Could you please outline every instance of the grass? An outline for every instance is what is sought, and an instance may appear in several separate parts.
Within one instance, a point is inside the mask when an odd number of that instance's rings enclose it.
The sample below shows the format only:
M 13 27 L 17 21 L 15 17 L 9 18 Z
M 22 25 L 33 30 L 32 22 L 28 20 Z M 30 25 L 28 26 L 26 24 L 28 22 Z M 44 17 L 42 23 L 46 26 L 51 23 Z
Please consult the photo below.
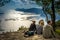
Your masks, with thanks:
M 22 30 L 27 31 L 28 29 L 29 28 L 24 28 L 22 27 L 17 30 L 18 31 Z
M 60 29 L 56 29 L 56 33 L 60 35 Z

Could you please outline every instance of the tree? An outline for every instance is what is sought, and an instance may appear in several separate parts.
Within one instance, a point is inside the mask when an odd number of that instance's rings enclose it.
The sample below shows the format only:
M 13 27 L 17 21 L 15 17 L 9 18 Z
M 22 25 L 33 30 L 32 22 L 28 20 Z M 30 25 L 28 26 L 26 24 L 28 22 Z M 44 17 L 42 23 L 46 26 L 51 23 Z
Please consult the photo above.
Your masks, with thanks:
M 43 6 L 41 6 L 45 9 L 42 10 L 46 12 L 46 15 L 48 13 L 51 17 L 51 19 L 53 23 L 52 25 L 55 32 L 55 13 L 57 12 L 55 12 L 57 8 L 58 10 L 57 11 L 60 10 L 60 9 L 58 9 L 56 4 L 57 3 L 58 4 L 60 5 L 60 1 L 58 2 L 55 0 L 32 0 L 34 1 L 39 5 L 41 4 L 39 4 L 41 1 Z M 56 7 L 55 8 L 55 6 L 56 6 Z M 55 3 L 55 2 L 56 2 L 56 3 Z
M 52 13 L 51 13 L 52 25 L 55 32 L 55 26 L 56 28 L 55 21 L 55 11 L 54 4 L 54 0 L 52 0 Z
M 57 11 L 60 15 L 60 0 L 59 1 L 55 1 L 55 8 L 57 9 L 55 9 L 57 14 Z
M 56 22 L 56 26 L 60 27 L 60 20 L 59 20 L 57 21 Z
M 5 5 L 11 1 L 12 0 L 0 0 L 0 7 L 1 7 Z
M 44 9 L 44 6 L 42 9 L 46 17 L 46 21 L 48 21 L 48 16 Z
M 44 0 L 33 0 L 31 1 L 35 1 L 37 5 L 42 6 L 42 9 L 46 17 L 46 21 L 48 21 L 48 16 L 45 10 L 46 9 L 44 4 L 43 6 L 44 3 L 42 1 Z

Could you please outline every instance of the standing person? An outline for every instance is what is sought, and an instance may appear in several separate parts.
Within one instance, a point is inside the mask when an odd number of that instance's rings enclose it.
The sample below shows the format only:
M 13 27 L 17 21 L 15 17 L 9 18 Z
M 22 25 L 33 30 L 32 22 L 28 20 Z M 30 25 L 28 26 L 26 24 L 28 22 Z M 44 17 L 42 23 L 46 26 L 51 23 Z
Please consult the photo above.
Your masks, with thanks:
M 47 24 L 43 29 L 43 37 L 46 38 L 50 38 L 55 37 L 55 32 L 54 34 L 53 27 L 50 25 L 52 25 L 52 21 L 48 21 Z
M 44 22 L 43 20 L 40 20 L 38 25 L 36 26 L 37 34 L 42 34 L 43 30 Z

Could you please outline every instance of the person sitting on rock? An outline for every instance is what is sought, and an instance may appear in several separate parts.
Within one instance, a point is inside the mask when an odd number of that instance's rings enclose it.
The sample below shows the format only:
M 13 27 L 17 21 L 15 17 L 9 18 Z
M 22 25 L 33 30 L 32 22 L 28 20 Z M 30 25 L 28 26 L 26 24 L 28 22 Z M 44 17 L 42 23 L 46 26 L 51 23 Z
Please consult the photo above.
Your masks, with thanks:
M 36 31 L 38 35 L 42 34 L 43 32 L 44 21 L 42 20 L 40 20 L 38 25 L 36 27 Z
M 46 26 L 44 27 L 43 28 L 43 37 L 46 38 L 50 38 L 55 37 L 55 32 L 54 34 L 53 27 L 50 25 L 52 25 L 52 21 L 48 21 Z
M 30 36 L 34 35 L 34 34 L 36 30 L 36 26 L 35 21 L 32 21 L 32 24 L 31 24 L 29 29 L 26 33 L 25 31 L 25 35 Z

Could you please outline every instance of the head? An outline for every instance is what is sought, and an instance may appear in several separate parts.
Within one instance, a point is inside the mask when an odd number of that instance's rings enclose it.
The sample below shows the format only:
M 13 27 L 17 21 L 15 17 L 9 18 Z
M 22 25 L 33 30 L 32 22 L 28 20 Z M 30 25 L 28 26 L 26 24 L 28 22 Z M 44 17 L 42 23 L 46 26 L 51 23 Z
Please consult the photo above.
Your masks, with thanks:
M 39 25 L 44 26 L 44 20 L 40 20 L 39 23 Z
M 52 25 L 52 21 L 50 19 L 47 23 L 50 25 Z
M 32 21 L 33 24 L 35 24 L 35 21 Z

